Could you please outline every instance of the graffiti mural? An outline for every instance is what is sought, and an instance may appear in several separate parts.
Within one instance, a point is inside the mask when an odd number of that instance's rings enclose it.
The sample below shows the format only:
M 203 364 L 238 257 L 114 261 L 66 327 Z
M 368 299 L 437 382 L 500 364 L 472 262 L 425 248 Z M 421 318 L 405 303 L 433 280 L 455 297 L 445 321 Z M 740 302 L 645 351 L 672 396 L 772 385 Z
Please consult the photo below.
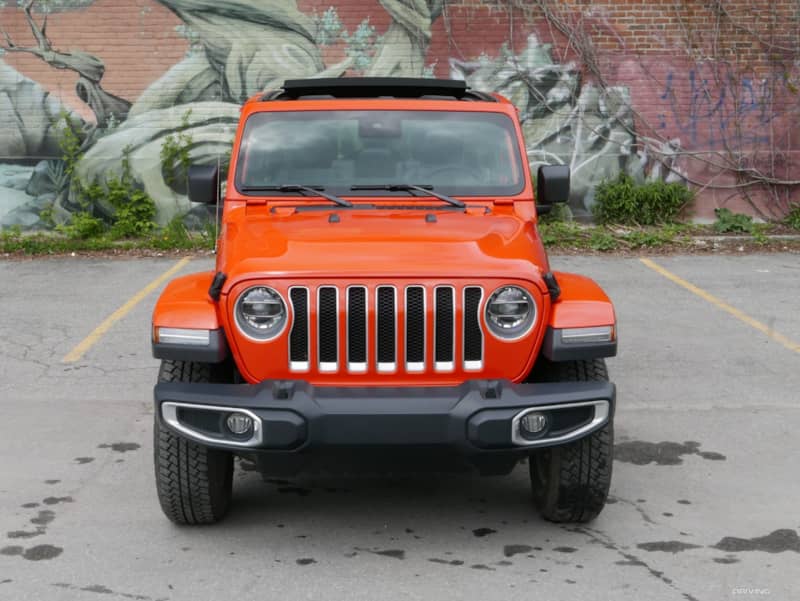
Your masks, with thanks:
M 108 183 L 112 178 L 128 177 L 156 202 L 156 221 L 162 226 L 177 216 L 191 215 L 202 218 L 206 208 L 192 206 L 185 194 L 185 178 L 174 177 L 174 165 L 165 164 L 165 147 L 182 140 L 193 163 L 227 162 L 241 103 L 254 94 L 278 88 L 286 78 L 355 76 L 448 76 L 465 80 L 475 89 L 498 92 L 510 98 L 520 110 L 531 168 L 548 163 L 569 164 L 574 176 L 571 205 L 578 214 L 590 210 L 596 184 L 623 171 L 639 180 L 676 174 L 663 170 L 664 148 L 660 149 L 661 161 L 653 165 L 637 140 L 629 88 L 618 86 L 601 88 L 582 81 L 578 65 L 554 61 L 549 45 L 541 43 L 533 30 L 516 50 L 507 44 L 470 56 L 429 56 L 435 28 L 446 7 L 445 0 L 380 0 L 374 10 L 385 11 L 380 15 L 364 13 L 355 25 L 342 21 L 336 6 L 305 12 L 292 0 L 139 0 L 142 11 L 163 7 L 181 23 L 176 27 L 188 45 L 183 57 L 165 69 L 133 98 L 110 92 L 106 82 L 109 75 L 101 53 L 63 49 L 59 39 L 51 39 L 47 25 L 72 12 L 92 9 L 93 0 L 17 1 L 0 11 L 3 17 L 22 14 L 28 31 L 9 31 L 1 21 L 0 94 L 0 227 L 43 229 L 67 222 L 76 211 L 87 210 L 80 186 Z M 12 58 L 22 55 L 35 58 L 52 69 L 76 74 L 75 94 L 83 104 L 67 103 L 13 67 Z M 88 211 L 108 218 L 116 208 L 95 196 Z M 370 20 L 379 16 L 386 25 L 379 30 Z

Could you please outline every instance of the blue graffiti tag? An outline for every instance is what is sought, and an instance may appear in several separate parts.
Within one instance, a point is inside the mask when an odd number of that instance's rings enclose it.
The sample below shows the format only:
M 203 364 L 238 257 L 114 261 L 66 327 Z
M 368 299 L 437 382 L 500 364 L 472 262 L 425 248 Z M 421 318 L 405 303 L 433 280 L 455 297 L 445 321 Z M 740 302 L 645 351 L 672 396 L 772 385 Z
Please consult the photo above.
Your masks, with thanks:
M 770 138 L 762 126 L 768 124 L 781 115 L 774 105 L 774 91 L 776 80 L 765 79 L 755 84 L 751 78 L 736 79 L 731 73 L 724 77 L 722 86 L 703 78 L 693 69 L 688 71 L 688 103 L 682 87 L 675 86 L 676 75 L 673 71 L 668 74 L 661 100 L 670 102 L 671 114 L 659 113 L 659 127 L 665 130 L 672 126 L 677 127 L 682 136 L 687 136 L 691 145 L 696 145 L 699 140 L 705 140 L 710 148 L 723 147 L 739 149 L 768 142 Z

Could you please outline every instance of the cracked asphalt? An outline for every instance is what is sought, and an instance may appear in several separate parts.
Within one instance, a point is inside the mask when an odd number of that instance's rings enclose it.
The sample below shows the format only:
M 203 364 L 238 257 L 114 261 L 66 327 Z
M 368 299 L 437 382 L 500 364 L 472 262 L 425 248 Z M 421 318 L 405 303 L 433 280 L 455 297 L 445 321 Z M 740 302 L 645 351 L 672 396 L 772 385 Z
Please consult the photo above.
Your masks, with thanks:
M 135 600 L 270 599 L 574 599 L 723 600 L 746 597 L 800 598 L 800 482 L 797 464 L 800 448 L 800 353 L 775 338 L 800 342 L 800 262 L 796 253 L 774 255 L 657 257 L 657 264 L 771 328 L 763 333 L 632 258 L 553 257 L 554 268 L 592 275 L 605 287 L 617 306 L 621 347 L 608 369 L 619 390 L 616 457 L 610 503 L 595 523 L 580 527 L 553 525 L 540 520 L 531 507 L 525 465 L 506 478 L 455 476 L 360 478 L 307 478 L 265 482 L 244 464 L 237 464 L 232 514 L 219 526 L 180 529 L 162 517 L 155 495 L 152 470 L 151 394 L 158 367 L 149 350 L 149 315 L 156 296 L 150 295 L 107 332 L 77 364 L 62 364 L 62 358 L 104 319 L 176 261 L 172 259 L 96 260 L 74 258 L 0 262 L 0 600 Z M 210 259 L 194 260 L 183 272 L 211 268 Z

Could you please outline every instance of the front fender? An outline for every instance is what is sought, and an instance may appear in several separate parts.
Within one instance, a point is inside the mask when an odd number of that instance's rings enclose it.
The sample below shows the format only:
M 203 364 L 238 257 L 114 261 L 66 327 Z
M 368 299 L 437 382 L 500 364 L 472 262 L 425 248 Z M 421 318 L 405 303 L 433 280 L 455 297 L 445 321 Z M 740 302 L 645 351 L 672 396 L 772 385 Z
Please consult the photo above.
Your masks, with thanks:
M 561 291 L 558 301 L 553 303 L 542 349 L 543 355 L 552 361 L 580 360 L 615 356 L 617 351 L 616 318 L 613 304 L 599 285 L 589 278 L 572 273 L 554 272 L 557 281 Z M 611 326 L 611 339 L 606 341 L 564 344 L 561 339 L 561 333 L 564 329 L 585 328 L 600 328 Z
M 153 311 L 152 322 L 152 343 L 153 357 L 162 359 L 216 363 L 223 361 L 229 355 L 226 339 L 218 317 L 217 304 L 209 297 L 209 290 L 214 276 L 214 272 L 201 272 L 180 277 L 171 281 L 164 290 L 157 301 Z M 159 328 L 172 328 L 184 330 L 203 330 L 209 332 L 209 344 L 200 346 L 170 343 L 159 340 Z

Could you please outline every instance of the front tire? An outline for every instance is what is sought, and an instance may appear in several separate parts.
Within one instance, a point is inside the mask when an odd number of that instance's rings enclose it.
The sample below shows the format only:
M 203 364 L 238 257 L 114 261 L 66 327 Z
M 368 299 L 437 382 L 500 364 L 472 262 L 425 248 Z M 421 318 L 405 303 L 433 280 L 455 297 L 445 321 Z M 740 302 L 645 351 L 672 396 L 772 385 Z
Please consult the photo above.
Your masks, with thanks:
M 229 453 L 201 445 L 173 433 L 162 424 L 160 416 L 156 414 L 154 424 L 154 460 L 156 485 L 159 501 L 164 514 L 174 523 L 190 525 L 215 523 L 226 515 L 230 504 L 233 474 L 233 456 Z M 164 360 L 160 366 L 159 382 L 211 382 L 211 372 L 209 364 Z
M 613 457 L 613 424 L 610 420 L 607 425 L 591 434 L 573 443 L 537 450 L 529 457 L 529 465 L 534 504 L 545 519 L 554 522 L 589 522 L 599 515 L 607 500 L 611 480 Z M 609 380 L 604 359 L 594 359 L 549 364 L 545 380 L 552 381 L 584 381 Z

